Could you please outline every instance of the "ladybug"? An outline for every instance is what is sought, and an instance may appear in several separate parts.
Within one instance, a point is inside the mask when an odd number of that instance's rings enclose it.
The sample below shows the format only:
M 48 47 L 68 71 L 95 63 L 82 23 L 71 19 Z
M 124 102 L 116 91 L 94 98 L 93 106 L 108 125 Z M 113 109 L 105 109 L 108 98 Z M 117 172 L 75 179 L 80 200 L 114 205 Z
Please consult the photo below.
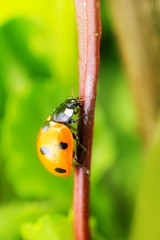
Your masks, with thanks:
M 67 177 L 71 174 L 72 166 L 72 160 L 74 156 L 75 164 L 79 166 L 89 175 L 89 171 L 77 162 L 77 158 L 74 154 L 74 138 L 81 147 L 85 152 L 87 152 L 84 146 L 80 143 L 79 138 L 72 130 L 76 130 L 71 125 L 86 117 L 88 114 L 83 115 L 75 120 L 72 118 L 74 114 L 77 114 L 79 109 L 81 100 L 78 98 L 68 98 L 57 107 L 45 122 L 40 130 L 37 140 L 37 152 L 40 159 L 43 165 L 53 174 L 57 176 Z

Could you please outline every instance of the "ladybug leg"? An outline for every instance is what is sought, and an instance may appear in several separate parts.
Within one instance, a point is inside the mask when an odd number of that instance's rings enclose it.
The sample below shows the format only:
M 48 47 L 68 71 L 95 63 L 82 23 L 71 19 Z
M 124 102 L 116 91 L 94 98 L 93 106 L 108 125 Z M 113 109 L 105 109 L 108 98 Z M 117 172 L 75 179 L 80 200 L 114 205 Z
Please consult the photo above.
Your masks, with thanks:
M 79 146 L 80 144 L 80 147 L 85 151 L 83 152 L 88 153 L 85 147 L 80 143 L 80 139 L 79 138 L 77 134 L 76 136 L 76 134 L 72 132 L 73 136 L 73 137 L 78 144 Z
M 86 114 L 85 114 L 75 120 L 74 119 L 70 119 L 69 122 L 71 124 L 73 124 L 79 121 L 89 115 L 89 113 L 88 113 Z
M 72 125 L 68 123 L 66 123 L 66 126 L 73 130 L 74 131 L 78 130 Z
M 74 113 L 75 115 L 78 114 L 79 109 L 77 107 L 75 110 L 74 108 Z
M 78 163 L 76 154 L 74 154 L 75 156 L 74 157 L 75 165 L 80 167 L 81 168 L 90 176 L 90 174 L 91 174 L 89 170 L 83 166 L 81 165 L 83 164 Z

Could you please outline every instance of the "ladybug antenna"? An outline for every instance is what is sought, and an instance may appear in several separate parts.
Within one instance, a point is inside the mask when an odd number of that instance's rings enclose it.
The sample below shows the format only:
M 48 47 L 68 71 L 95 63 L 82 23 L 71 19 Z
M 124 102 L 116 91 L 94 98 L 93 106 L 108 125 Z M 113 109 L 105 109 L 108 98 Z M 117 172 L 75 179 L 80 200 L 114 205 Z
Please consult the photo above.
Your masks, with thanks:
M 83 103 L 81 105 L 81 101 L 82 102 L 84 102 L 84 98 L 80 99 L 79 97 L 79 102 L 80 102 L 79 106 L 82 107 L 83 105 Z

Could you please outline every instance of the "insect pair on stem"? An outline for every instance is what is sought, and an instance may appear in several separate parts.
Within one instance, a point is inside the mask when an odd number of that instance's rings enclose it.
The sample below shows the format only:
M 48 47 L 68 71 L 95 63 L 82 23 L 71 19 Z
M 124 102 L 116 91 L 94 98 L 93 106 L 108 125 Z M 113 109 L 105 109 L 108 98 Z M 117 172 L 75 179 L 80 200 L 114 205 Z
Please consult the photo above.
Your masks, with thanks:
M 40 159 L 43 164 L 49 171 L 55 175 L 59 176 L 68 177 L 71 173 L 72 165 L 72 161 L 73 157 L 76 165 L 80 167 L 90 176 L 90 172 L 78 162 L 77 157 L 73 150 L 74 145 L 73 138 L 77 143 L 83 150 L 83 151 L 87 153 L 86 149 L 80 142 L 78 135 L 73 132 L 76 129 L 71 125 L 78 122 L 89 115 L 85 114 L 79 117 L 75 121 L 72 116 L 78 114 L 79 107 L 82 107 L 80 98 L 68 98 L 57 107 L 45 122 L 41 129 L 37 139 L 37 149 L 38 155 Z

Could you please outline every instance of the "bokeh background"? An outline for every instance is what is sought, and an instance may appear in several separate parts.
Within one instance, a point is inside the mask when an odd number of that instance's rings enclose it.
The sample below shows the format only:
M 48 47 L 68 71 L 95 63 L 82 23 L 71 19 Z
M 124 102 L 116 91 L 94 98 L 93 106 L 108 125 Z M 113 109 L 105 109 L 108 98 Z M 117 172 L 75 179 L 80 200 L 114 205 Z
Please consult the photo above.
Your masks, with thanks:
M 77 37 L 73 1 L 53 0 L 31 1 L 7 0 L 1 2 L 0 13 L 0 240 L 17 240 L 21 239 L 34 240 L 73 240 L 73 213 L 72 209 L 73 191 L 73 174 L 68 178 L 60 178 L 52 175 L 41 165 L 36 152 L 36 138 L 43 123 L 56 106 L 72 95 L 72 87 L 74 91 L 74 95 L 78 96 L 78 58 Z M 95 123 L 91 175 L 91 217 L 90 221 L 93 239 L 100 240 L 125 240 L 129 239 L 138 240 L 156 240 L 160 239 L 159 225 L 160 221 L 159 193 L 159 144 L 159 130 L 156 131 L 157 135 L 153 142 L 145 148 L 139 125 L 139 119 L 133 92 L 127 76 L 117 44 L 117 40 L 108 3 L 101 1 L 102 32 L 100 70 L 99 74 L 98 91 L 95 116 Z

